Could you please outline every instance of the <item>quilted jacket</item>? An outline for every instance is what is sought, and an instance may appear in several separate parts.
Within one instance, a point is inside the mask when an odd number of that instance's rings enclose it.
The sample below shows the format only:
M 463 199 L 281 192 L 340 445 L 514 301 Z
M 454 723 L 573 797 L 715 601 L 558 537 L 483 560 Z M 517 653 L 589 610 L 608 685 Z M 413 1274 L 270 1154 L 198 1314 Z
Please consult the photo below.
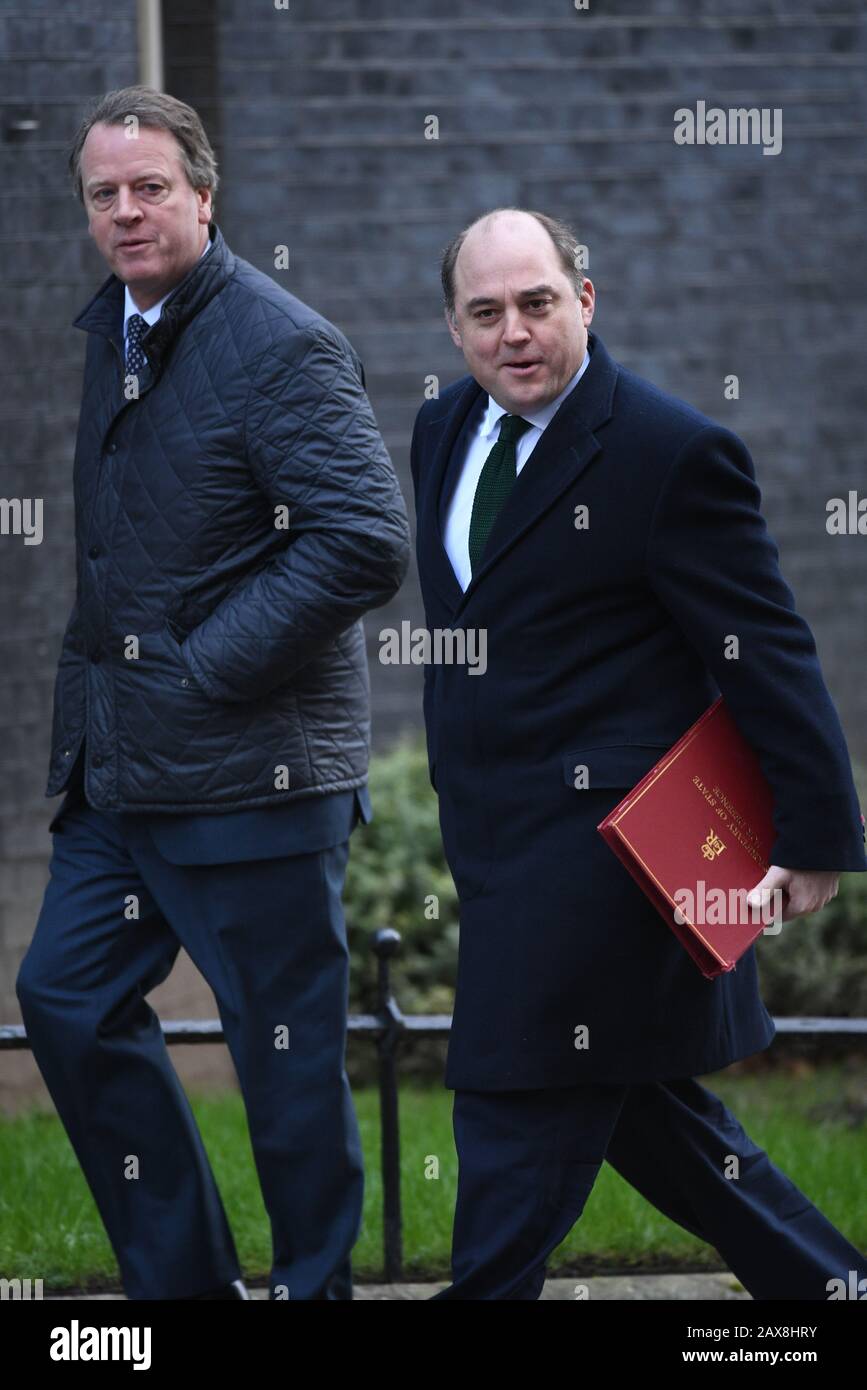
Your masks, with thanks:
M 215 223 L 210 224 L 211 249 L 175 288 L 142 343 L 148 362 L 136 382 L 125 379 L 122 345 L 124 285 L 112 274 L 74 322 L 89 335 L 74 465 L 77 596 L 64 636 L 55 687 L 48 797 L 63 790 L 84 739 L 86 797 L 97 808 L 115 811 L 212 811 L 283 803 L 294 798 L 361 786 L 366 779 L 369 748 L 369 682 L 361 615 L 393 597 L 409 565 L 409 533 L 403 497 L 366 395 L 361 361 L 341 331 L 229 249 Z

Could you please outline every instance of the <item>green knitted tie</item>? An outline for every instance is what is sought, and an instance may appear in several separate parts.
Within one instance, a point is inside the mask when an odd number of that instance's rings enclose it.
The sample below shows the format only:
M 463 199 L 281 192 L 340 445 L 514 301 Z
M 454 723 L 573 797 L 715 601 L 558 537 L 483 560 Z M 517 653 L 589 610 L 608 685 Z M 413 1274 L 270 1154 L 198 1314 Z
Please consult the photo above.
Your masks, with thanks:
M 486 459 L 479 478 L 474 498 L 469 531 L 469 553 L 472 572 L 476 572 L 496 517 L 511 491 L 517 477 L 517 463 L 516 444 L 521 435 L 533 426 L 522 417 L 508 414 L 501 417 L 499 437 Z

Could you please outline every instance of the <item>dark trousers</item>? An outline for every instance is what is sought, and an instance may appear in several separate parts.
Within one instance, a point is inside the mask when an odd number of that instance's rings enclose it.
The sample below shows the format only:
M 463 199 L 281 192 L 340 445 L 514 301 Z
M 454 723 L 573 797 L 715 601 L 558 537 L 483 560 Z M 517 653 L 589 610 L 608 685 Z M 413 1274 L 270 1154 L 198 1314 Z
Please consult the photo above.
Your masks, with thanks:
M 828 1300 L 828 1280 L 840 1277 L 848 1288 L 850 1269 L 867 1276 L 867 1261 L 749 1137 L 723 1102 L 692 1078 L 644 1084 L 587 1084 L 555 1089 L 503 1092 L 455 1091 L 453 1125 L 460 1166 L 452 1252 L 453 1283 L 434 1299 L 537 1300 L 544 1285 L 546 1257 L 565 1238 L 580 1215 L 604 1159 L 657 1209 L 715 1249 L 754 1299 Z
M 185 1093 L 169 1060 L 157 1017 L 143 997 L 167 977 L 182 944 L 212 989 L 243 1096 L 255 1162 L 273 1235 L 272 1299 L 351 1299 L 350 1253 L 362 1221 L 363 1171 L 358 1129 L 345 1068 L 348 959 L 341 896 L 349 845 L 281 858 L 203 866 L 171 864 L 162 858 L 137 818 L 104 814 L 86 805 L 65 811 L 56 834 L 43 908 L 17 980 L 17 992 L 33 1053 L 96 1201 L 117 1258 L 125 1291 L 130 1299 L 178 1298 L 209 1291 L 240 1276 L 238 1257 L 217 1186 Z

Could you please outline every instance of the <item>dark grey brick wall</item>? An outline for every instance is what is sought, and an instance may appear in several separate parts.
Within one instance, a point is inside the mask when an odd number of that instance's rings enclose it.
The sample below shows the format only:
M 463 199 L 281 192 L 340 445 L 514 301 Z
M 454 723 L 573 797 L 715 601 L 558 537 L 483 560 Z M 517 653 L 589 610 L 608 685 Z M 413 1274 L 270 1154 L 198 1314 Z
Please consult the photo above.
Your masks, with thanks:
M 166 89 L 198 106 L 218 150 L 222 179 L 216 215 L 232 247 L 340 324 L 361 351 L 377 416 L 411 504 L 407 454 L 411 427 L 429 372 L 445 385 L 463 372 L 439 314 L 437 254 L 465 221 L 498 203 L 519 203 L 569 218 L 587 245 L 599 302 L 595 326 L 619 360 L 738 430 L 752 450 L 786 576 L 813 631 L 855 757 L 867 761 L 863 676 L 867 537 L 828 537 L 825 501 L 865 482 L 863 209 L 865 202 L 865 21 L 862 0 L 653 0 L 592 4 L 587 14 L 554 0 L 292 0 L 287 12 L 234 0 L 194 3 L 166 4 Z M 71 460 L 83 342 L 68 324 L 105 274 L 65 180 L 63 148 L 90 97 L 138 79 L 134 0 L 81 0 L 74 14 L 43 0 L 0 0 L 0 162 L 2 495 L 45 497 L 45 541 L 38 547 L 0 536 L 0 1018 L 17 1016 L 10 982 L 41 902 L 48 848 L 43 791 L 54 664 L 72 596 Z M 783 152 L 766 158 L 758 147 L 675 147 L 673 112 L 702 98 L 710 105 L 783 108 Z M 420 721 L 420 672 L 377 664 L 378 630 L 421 614 L 414 572 L 397 600 L 368 618 L 377 746 Z M 274 246 L 290 246 L 290 270 L 274 271 Z M 740 400 L 724 401 L 723 378 L 740 377 Z M 423 138 L 429 115 L 439 117 L 439 140 Z M 30 134 L 11 129 L 21 118 L 40 123 Z

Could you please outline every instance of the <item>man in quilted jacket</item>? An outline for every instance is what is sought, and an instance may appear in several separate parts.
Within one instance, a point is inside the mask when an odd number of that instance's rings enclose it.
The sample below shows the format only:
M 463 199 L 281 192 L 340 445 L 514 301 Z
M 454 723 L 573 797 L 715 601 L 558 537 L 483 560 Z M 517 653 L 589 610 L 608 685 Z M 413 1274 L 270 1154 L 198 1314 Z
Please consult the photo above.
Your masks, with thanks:
M 130 1299 L 247 1298 L 234 1242 L 201 1138 L 146 995 L 167 976 L 182 945 L 211 985 L 242 1090 L 256 1165 L 273 1235 L 272 1299 L 351 1299 L 350 1252 L 360 1227 L 363 1177 L 358 1131 L 344 1065 L 348 962 L 341 898 L 351 830 L 371 814 L 368 796 L 369 692 L 362 615 L 391 599 L 407 571 L 409 536 L 404 503 L 371 409 L 358 356 L 339 329 L 229 249 L 212 216 L 218 179 L 213 151 L 194 109 L 148 87 L 108 92 L 84 119 L 71 148 L 70 171 L 94 240 L 111 273 L 74 323 L 88 341 L 74 463 L 77 585 L 56 679 L 48 796 L 67 793 L 51 824 L 53 851 L 43 907 L 16 984 L 29 1041 L 100 1211 Z

